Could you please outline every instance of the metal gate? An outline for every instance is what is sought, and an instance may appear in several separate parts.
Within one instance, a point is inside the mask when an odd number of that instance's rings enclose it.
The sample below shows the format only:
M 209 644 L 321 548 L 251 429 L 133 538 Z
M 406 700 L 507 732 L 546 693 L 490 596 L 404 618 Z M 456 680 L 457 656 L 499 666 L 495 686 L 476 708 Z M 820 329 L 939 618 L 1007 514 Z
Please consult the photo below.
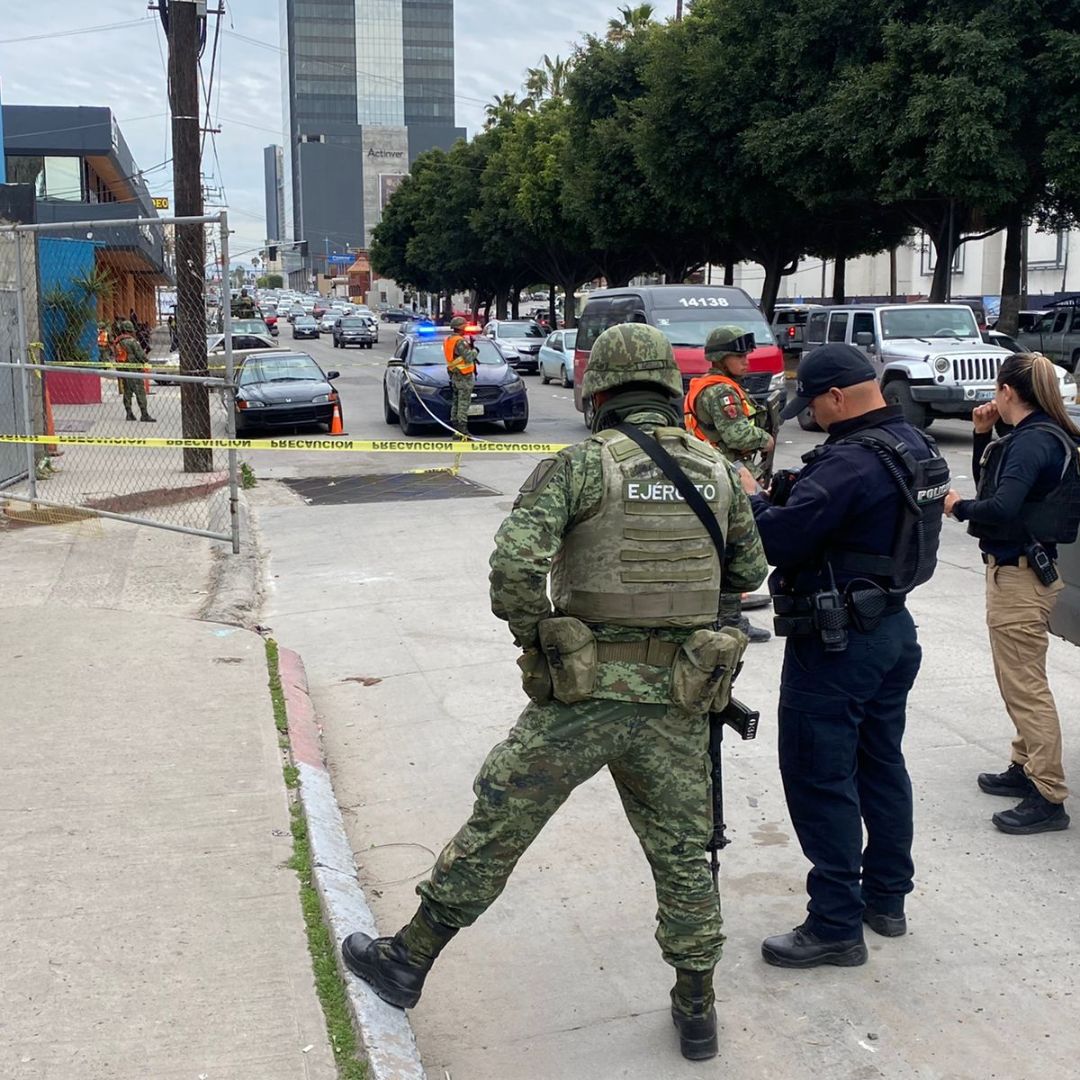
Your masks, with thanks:
M 94 515 L 226 541 L 239 551 L 237 451 L 192 446 L 190 440 L 234 438 L 235 428 L 227 215 L 180 219 L 132 218 L 0 227 L 0 492 L 0 502 L 11 500 L 44 520 Z M 163 287 L 176 286 L 175 226 L 201 227 L 208 265 L 224 267 L 217 290 L 205 281 L 180 283 L 186 288 L 197 287 L 202 300 L 199 318 L 177 326 L 157 302 Z M 168 444 L 186 439 L 183 448 Z

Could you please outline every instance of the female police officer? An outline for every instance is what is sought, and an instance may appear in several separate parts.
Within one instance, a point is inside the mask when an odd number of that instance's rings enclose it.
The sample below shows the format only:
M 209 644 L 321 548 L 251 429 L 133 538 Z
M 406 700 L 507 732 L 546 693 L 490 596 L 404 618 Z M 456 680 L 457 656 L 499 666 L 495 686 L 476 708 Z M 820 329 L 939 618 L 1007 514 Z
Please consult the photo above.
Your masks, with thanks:
M 1023 834 L 1066 829 L 1070 820 L 1062 805 L 1068 793 L 1064 780 L 1060 723 L 1046 673 L 1049 617 L 1062 586 L 1054 566 L 1057 543 L 1074 541 L 1080 519 L 1080 479 L 1076 448 L 1080 433 L 1063 408 L 1054 365 L 1044 356 L 1020 354 L 1005 360 L 998 374 L 995 400 L 974 410 L 974 475 L 978 485 L 976 499 L 963 501 L 953 490 L 946 497 L 946 512 L 968 525 L 968 531 L 979 539 L 986 570 L 987 622 L 996 677 L 1005 706 L 1016 729 L 1011 764 L 1001 774 L 980 774 L 978 784 L 984 792 L 1023 799 L 1016 808 L 992 815 L 993 824 L 1004 833 Z M 992 442 L 994 424 L 999 419 L 1015 428 L 1009 435 Z

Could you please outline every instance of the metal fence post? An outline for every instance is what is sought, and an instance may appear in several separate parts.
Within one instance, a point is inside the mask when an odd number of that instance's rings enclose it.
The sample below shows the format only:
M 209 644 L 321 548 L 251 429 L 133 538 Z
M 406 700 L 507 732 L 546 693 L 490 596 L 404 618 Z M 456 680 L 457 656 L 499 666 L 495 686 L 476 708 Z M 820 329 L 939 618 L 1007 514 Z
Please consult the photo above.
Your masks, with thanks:
M 224 337 L 226 400 L 227 409 L 226 428 L 228 437 L 233 440 L 236 436 L 235 409 L 235 376 L 232 337 L 231 292 L 229 285 L 229 233 L 227 211 L 220 213 L 222 282 L 222 321 Z M 233 554 L 239 554 L 240 546 L 238 476 L 238 456 L 235 447 L 227 451 L 230 498 L 230 526 L 232 550 Z
M 32 407 L 29 360 L 30 354 L 29 339 L 25 306 L 25 283 L 22 259 L 22 233 L 15 233 L 16 271 L 16 297 L 19 338 L 19 359 L 21 375 L 21 393 L 27 437 L 32 437 L 36 434 Z M 36 449 L 34 444 L 28 442 L 26 448 L 29 496 L 33 500 L 37 495 Z M 29 243 L 35 244 L 32 236 Z

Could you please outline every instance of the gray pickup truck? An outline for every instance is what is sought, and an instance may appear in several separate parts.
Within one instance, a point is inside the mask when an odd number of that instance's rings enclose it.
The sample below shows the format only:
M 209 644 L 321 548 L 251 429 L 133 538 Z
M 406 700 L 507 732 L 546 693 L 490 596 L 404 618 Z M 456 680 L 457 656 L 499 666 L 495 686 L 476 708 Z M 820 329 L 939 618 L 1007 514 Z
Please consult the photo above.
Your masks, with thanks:
M 1016 338 L 1025 349 L 1042 353 L 1055 363 L 1076 374 L 1080 358 L 1080 298 L 1072 298 L 1058 302 L 1038 319 L 1034 326 L 1027 330 L 1021 329 Z

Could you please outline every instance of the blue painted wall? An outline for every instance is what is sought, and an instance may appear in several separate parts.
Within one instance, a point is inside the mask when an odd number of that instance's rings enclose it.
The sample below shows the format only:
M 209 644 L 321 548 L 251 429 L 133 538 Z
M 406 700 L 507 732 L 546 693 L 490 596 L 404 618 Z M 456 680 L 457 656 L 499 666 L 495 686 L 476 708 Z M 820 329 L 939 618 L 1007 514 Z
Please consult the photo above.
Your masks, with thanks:
M 56 341 L 61 324 L 55 310 L 49 307 L 49 293 L 58 288 L 66 290 L 77 289 L 76 281 L 92 271 L 95 265 L 95 242 L 42 236 L 38 241 L 38 265 L 41 324 L 46 356 L 49 361 L 78 359 L 70 356 L 56 356 Z M 96 345 L 97 329 L 96 311 L 87 322 L 78 342 L 87 359 L 96 359 Z

